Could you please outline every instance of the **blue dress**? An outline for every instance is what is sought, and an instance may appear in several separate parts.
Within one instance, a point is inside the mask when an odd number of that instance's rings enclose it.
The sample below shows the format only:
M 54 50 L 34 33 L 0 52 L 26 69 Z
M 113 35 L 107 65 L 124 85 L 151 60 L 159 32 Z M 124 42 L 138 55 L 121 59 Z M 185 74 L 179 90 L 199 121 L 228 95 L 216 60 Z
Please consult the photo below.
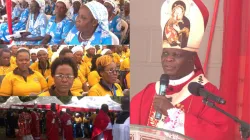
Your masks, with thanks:
M 16 17 L 20 17 L 21 13 L 25 10 L 23 9 L 18 5 L 16 5 L 13 10 L 12 13 L 12 19 L 14 19 Z
M 76 21 L 76 17 L 77 19 L 78 14 L 74 14 L 72 19 L 75 24 Z
M 50 14 L 51 12 L 51 8 L 49 4 L 46 4 L 45 7 L 45 12 L 46 14 Z
M 21 30 L 25 30 L 27 21 L 28 20 L 29 12 L 29 8 L 26 8 L 22 13 L 20 17 L 18 22 L 15 24 L 14 24 L 12 28 L 13 32 L 14 33 Z M 4 24 L 0 24 L 0 39 L 1 39 L 6 42 L 9 42 L 9 40 L 5 37 L 10 34 L 9 33 L 8 24 L 6 23 L 2 23 Z
M 45 36 L 46 32 L 46 29 L 48 21 L 46 15 L 43 13 L 39 13 L 39 14 L 36 20 L 34 18 L 34 14 L 31 14 L 28 22 L 28 32 L 32 33 L 26 37 L 28 38 L 32 38 L 40 36 Z M 38 45 L 40 44 L 42 40 L 40 41 L 24 41 L 16 42 L 16 44 L 21 45 Z
M 56 16 L 52 16 L 49 21 L 47 26 L 46 33 L 47 34 L 51 36 L 51 39 L 49 43 L 51 45 L 55 45 L 59 44 L 62 40 L 64 40 L 71 29 L 74 25 L 72 20 L 71 20 L 67 17 L 64 18 L 61 22 L 57 23 L 55 22 Z
M 66 38 L 64 42 L 65 43 L 68 45 L 81 45 L 86 46 L 87 44 L 90 45 L 112 45 L 112 38 L 109 32 L 105 31 L 101 31 L 100 27 L 98 26 L 96 30 L 92 36 L 88 41 L 79 42 L 78 38 L 79 32 L 76 27 L 75 25 L 70 31 Z
M 113 20 L 109 23 L 109 27 L 110 31 L 114 33 L 119 39 L 120 41 L 121 37 L 121 18 L 119 16 L 115 16 Z

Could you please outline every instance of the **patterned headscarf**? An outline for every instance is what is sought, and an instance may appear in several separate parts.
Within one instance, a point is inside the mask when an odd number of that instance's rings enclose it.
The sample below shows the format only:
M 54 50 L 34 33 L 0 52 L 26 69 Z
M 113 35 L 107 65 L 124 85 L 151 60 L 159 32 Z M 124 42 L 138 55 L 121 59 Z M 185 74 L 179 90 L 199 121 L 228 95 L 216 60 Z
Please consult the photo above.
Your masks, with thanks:
M 99 25 L 102 30 L 109 31 L 108 13 L 108 12 L 105 6 L 100 3 L 95 1 L 90 1 L 92 2 L 89 2 L 85 4 L 89 9 L 91 12 L 93 16 L 98 22 Z
M 40 8 L 40 12 L 45 12 L 45 0 L 33 0 L 36 1 L 41 9 Z

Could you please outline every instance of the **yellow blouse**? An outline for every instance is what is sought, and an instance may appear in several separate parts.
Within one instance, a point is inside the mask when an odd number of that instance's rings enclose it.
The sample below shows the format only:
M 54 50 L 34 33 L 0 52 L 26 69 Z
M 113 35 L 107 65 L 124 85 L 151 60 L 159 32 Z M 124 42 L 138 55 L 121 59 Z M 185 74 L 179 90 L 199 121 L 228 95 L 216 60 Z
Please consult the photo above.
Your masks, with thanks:
M 5 75 L 10 72 L 14 70 L 16 67 L 12 65 L 8 66 L 0 66 L 0 75 Z
M 87 79 L 89 72 L 90 74 L 90 69 L 88 65 L 84 62 L 82 62 L 79 66 L 80 74 L 81 72 L 83 76 Z
M 39 62 L 33 62 L 35 63 L 31 64 L 30 68 L 35 71 L 37 71 L 41 73 L 42 75 L 42 71 L 43 70 L 39 69 Z M 44 76 L 45 79 L 48 79 L 51 75 L 51 68 L 47 69 L 46 69 L 43 76 Z M 51 64 L 50 63 L 50 65 L 51 65 Z
M 121 57 L 116 53 L 114 53 L 112 54 L 113 58 L 113 59 L 116 64 L 116 65 L 120 65 L 120 61 Z
M 129 90 L 130 88 L 130 71 L 126 76 L 127 86 Z
M 93 87 L 91 87 L 88 93 L 88 96 L 103 96 L 108 95 L 113 96 L 113 91 L 108 90 L 108 89 L 103 87 L 100 83 L 95 84 Z M 123 92 L 120 86 L 120 85 L 115 83 L 116 91 L 116 96 L 123 96 Z
M 130 67 L 130 58 L 126 58 L 122 63 L 121 61 L 120 69 L 121 71 L 125 71 L 127 68 L 129 71 Z
M 15 70 L 6 75 L 2 82 L 1 88 L 0 91 L 0 96 L 28 96 L 31 94 L 38 94 L 44 91 L 48 90 L 48 88 L 47 83 L 45 79 L 39 72 L 29 70 L 32 72 L 31 74 L 27 76 L 26 80 L 21 76 L 14 73 Z
M 54 93 L 50 93 L 50 91 L 46 91 L 46 92 L 44 92 L 38 95 L 38 96 L 56 96 L 56 95 L 50 95 Z M 82 96 L 81 94 L 78 93 L 72 93 L 72 92 L 70 93 L 71 94 L 71 96 Z M 54 91 L 51 91 L 54 92 Z M 51 90 L 51 89 L 50 89 Z M 55 94 L 55 93 L 54 94 Z
M 84 82 L 85 84 L 87 80 L 86 79 L 81 73 L 78 69 L 78 77 L 74 79 L 73 85 L 72 86 L 70 90 L 71 91 L 73 96 L 82 96 L 82 94 L 81 94 L 83 91 L 82 86 Z M 48 79 L 48 86 L 50 87 L 54 84 L 54 80 L 52 76 L 51 75 Z M 45 94 L 48 96 L 50 95 Z
M 91 60 L 92 62 L 92 58 L 90 58 L 86 55 L 84 55 L 83 60 L 83 62 L 85 62 L 89 68 L 90 69 L 92 65 Z
M 16 63 L 16 57 L 15 56 L 11 56 L 10 60 L 11 66 L 12 64 L 15 68 L 17 66 Z
M 88 83 L 90 87 L 91 87 L 98 83 L 99 82 L 101 77 L 99 75 L 97 71 L 91 71 L 88 76 Z

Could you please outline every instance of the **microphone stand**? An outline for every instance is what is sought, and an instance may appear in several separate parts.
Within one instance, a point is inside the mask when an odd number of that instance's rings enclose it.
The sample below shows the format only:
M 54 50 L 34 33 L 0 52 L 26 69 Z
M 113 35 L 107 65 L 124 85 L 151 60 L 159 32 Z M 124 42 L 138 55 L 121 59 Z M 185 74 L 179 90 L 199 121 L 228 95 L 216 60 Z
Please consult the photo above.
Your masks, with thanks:
M 208 101 L 208 100 L 205 96 L 202 101 L 205 104 L 212 108 L 213 108 L 218 111 L 222 113 L 232 119 L 237 123 L 240 124 L 240 128 L 239 130 L 241 134 L 241 137 L 245 140 L 247 140 L 249 138 L 250 134 L 250 124 L 247 124 L 249 123 L 243 121 L 232 115 L 226 112 L 220 108 L 215 105 L 216 104 L 210 101 Z

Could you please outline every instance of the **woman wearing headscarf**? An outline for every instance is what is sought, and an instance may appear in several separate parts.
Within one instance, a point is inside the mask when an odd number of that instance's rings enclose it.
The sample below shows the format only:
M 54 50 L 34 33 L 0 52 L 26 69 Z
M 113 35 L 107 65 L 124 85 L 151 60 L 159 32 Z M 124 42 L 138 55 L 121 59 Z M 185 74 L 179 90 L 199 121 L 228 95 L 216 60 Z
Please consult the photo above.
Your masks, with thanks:
M 40 48 L 38 49 L 37 50 L 37 55 L 38 61 L 33 63 L 34 64 L 30 65 L 30 68 L 35 71 L 39 72 L 43 75 L 46 80 L 48 79 L 48 78 L 51 74 L 51 65 L 48 58 L 48 52 L 46 48 Z
M 30 13 L 27 26 L 27 32 L 22 33 L 21 35 L 22 37 L 18 39 L 15 40 L 18 42 L 14 42 L 17 44 L 22 45 L 36 45 L 40 44 L 45 35 L 45 33 L 47 25 L 47 18 L 44 12 L 45 8 L 45 1 L 43 0 L 32 0 L 30 6 Z
M 59 45 L 63 43 L 68 33 L 73 26 L 74 25 L 72 20 L 71 20 L 67 17 L 67 13 L 70 7 L 70 3 L 69 0 L 57 0 L 55 8 L 55 13 L 56 15 L 51 17 L 48 23 L 46 30 L 46 34 L 44 38 L 41 43 L 42 44 L 47 44 L 49 43 L 51 45 Z
M 72 13 L 73 11 L 72 15 L 72 19 L 75 24 L 76 20 L 76 19 L 78 15 L 79 10 L 82 4 L 82 1 L 80 0 L 72 0 L 72 5 L 73 9 Z
M 23 9 L 21 9 L 19 4 L 18 1 L 19 0 L 11 0 L 12 2 L 12 9 L 13 7 L 12 16 L 12 20 L 13 22 L 17 21 L 23 11 Z
M 120 40 L 121 38 L 121 19 L 119 15 L 117 15 L 118 9 L 119 9 L 115 1 L 113 0 L 105 0 L 104 5 L 107 9 L 108 12 L 109 26 L 110 31 L 114 33 Z
M 65 43 L 71 45 L 81 45 L 85 46 L 90 45 L 100 45 L 104 44 L 109 45 L 113 44 L 112 39 L 111 32 L 109 31 L 108 22 L 108 13 L 106 8 L 100 3 L 95 1 L 91 1 L 81 7 L 79 11 L 78 15 L 76 19 L 76 24 L 71 30 L 67 36 L 65 40 Z
M 74 60 L 77 62 L 79 71 L 81 72 L 83 76 L 87 79 L 87 77 L 90 72 L 90 70 L 87 64 L 88 63 L 83 62 L 82 57 L 83 59 L 83 53 L 84 55 L 83 48 L 80 46 L 76 46 L 71 49 L 71 50 L 74 56 Z
M 29 5 L 27 1 L 28 0 L 19 0 L 20 4 L 20 7 L 24 10 L 20 16 L 20 18 L 13 23 L 13 28 L 12 26 L 13 33 L 18 32 L 16 31 L 24 30 L 26 27 L 26 25 L 30 11 L 29 10 Z M 7 35 L 9 35 L 9 33 L 8 24 L 6 23 L 2 23 L 4 24 L 0 24 L 0 39 L 6 42 L 9 42 L 10 41 L 8 37 L 7 39 Z
M 20 48 L 17 52 L 16 61 L 17 67 L 13 71 L 8 73 L 4 78 L 2 82 L 0 93 L 1 96 L 23 96 L 36 95 L 48 89 L 46 80 L 45 79 L 39 72 L 31 70 L 29 67 L 30 61 L 30 54 L 28 50 L 24 48 Z
M 89 71 L 91 71 L 88 76 L 88 81 L 89 87 L 91 87 L 98 83 L 99 83 L 99 82 L 101 78 L 97 71 L 96 60 L 103 55 L 100 54 L 98 54 L 94 56 L 91 61 L 92 65 L 91 70 Z
M 96 62 L 97 67 L 97 71 L 101 77 L 101 78 L 100 82 L 96 84 L 92 87 L 91 88 L 88 93 L 88 96 L 103 96 L 107 95 L 114 96 L 123 96 L 123 93 L 121 88 L 119 84 L 116 83 L 118 75 L 119 70 L 117 70 L 116 65 L 113 60 L 111 56 L 107 55 L 106 55 L 99 57 Z

